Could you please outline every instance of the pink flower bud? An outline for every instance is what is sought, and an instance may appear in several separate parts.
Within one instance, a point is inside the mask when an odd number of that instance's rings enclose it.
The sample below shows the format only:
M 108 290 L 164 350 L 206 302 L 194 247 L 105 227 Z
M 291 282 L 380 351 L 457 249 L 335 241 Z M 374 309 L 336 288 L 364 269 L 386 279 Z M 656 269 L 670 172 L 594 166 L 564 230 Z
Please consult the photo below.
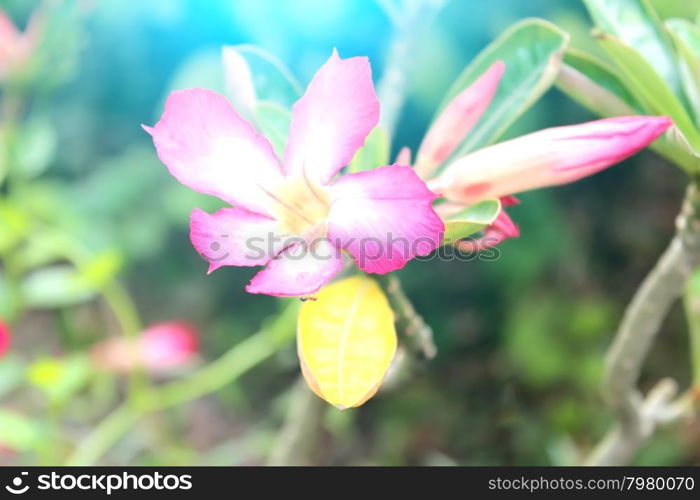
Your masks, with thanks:
M 166 322 L 153 325 L 144 332 L 140 341 L 142 358 L 145 366 L 156 370 L 173 368 L 186 363 L 195 355 L 198 349 L 198 335 L 196 329 L 187 323 L 179 322 Z
M 446 161 L 457 147 L 473 128 L 489 106 L 505 69 L 505 64 L 501 61 L 497 61 L 480 77 L 448 103 L 429 129 L 417 153 L 416 164 L 416 172 L 425 180 L 441 164 Z
M 569 183 L 594 174 L 621 161 L 642 149 L 662 134 L 672 123 L 668 117 L 640 116 L 626 116 L 592 121 L 583 124 L 546 129 L 478 150 L 455 161 L 439 176 L 429 183 L 430 190 L 440 193 L 450 202 L 468 204 L 487 198 L 495 198 L 543 187 Z
M 194 327 L 184 322 L 174 321 L 154 324 L 144 331 L 136 343 L 124 338 L 109 339 L 94 346 L 92 350 L 92 358 L 96 365 L 105 370 L 122 373 L 128 372 L 140 366 L 153 373 L 167 373 L 186 365 L 193 360 L 198 350 L 198 333 Z

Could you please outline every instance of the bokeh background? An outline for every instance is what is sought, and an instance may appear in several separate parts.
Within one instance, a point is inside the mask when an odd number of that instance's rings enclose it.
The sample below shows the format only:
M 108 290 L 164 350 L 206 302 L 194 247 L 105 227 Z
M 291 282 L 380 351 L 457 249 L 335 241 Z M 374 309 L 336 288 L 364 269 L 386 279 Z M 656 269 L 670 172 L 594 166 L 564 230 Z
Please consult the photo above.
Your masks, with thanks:
M 626 302 L 671 237 L 685 180 L 681 172 L 647 150 L 616 167 L 573 185 L 524 194 L 510 214 L 521 227 L 522 237 L 502 243 L 498 261 L 412 262 L 399 274 L 414 305 L 434 329 L 439 354 L 434 361 L 416 364 L 405 381 L 383 390 L 362 408 L 343 412 L 327 407 L 299 450 L 300 463 L 405 465 L 426 464 L 567 464 L 598 441 L 612 421 L 599 392 L 605 353 Z M 260 328 L 262 321 L 279 311 L 279 300 L 243 292 L 254 270 L 226 267 L 207 277 L 205 264 L 188 242 L 188 216 L 192 206 L 214 209 L 218 202 L 193 193 L 169 176 L 140 125 L 156 122 L 169 89 L 195 85 L 221 87 L 219 53 L 222 44 L 255 43 L 282 59 L 304 85 L 335 46 L 342 56 L 369 55 L 375 76 L 381 76 L 393 30 L 384 10 L 374 1 L 99 0 L 55 3 L 50 11 L 56 32 L 42 64 L 50 70 L 32 99 L 30 121 L 39 129 L 37 142 L 45 151 L 34 178 L 23 187 L 24 199 L 94 252 L 126 287 L 145 324 L 183 319 L 200 331 L 200 365 L 215 358 Z M 100 297 L 70 296 L 49 278 L 35 285 L 35 302 L 13 320 L 13 348 L 0 365 L 1 445 L 0 462 L 7 464 L 59 463 L 119 400 L 124 383 L 119 375 L 89 373 L 56 397 L 51 388 L 65 382 L 58 362 L 85 356 L 96 343 L 119 333 L 119 327 Z M 277 443 L 299 372 L 294 345 L 290 343 L 270 359 L 216 393 L 147 417 L 101 459 L 105 464 L 220 465 L 265 463 Z M 594 50 L 587 14 L 578 0 L 501 0 L 494 2 L 450 0 L 416 46 L 407 99 L 392 148 L 416 147 L 445 91 L 471 58 L 513 22 L 531 16 L 546 18 L 573 33 L 573 45 Z M 642 386 L 669 374 L 686 384 L 690 377 L 684 320 L 678 308 L 667 323 L 643 375 Z M 700 464 L 700 421 L 682 423 L 657 434 L 636 460 L 639 464 Z M 576 123 L 595 118 L 554 88 L 508 132 L 512 136 L 550 126 Z M 700 2 L 659 0 L 653 2 L 662 15 L 695 18 Z M 37 3 L 23 0 L 2 0 L 0 5 L 22 27 Z M 5 317 L 14 314 L 9 292 L 0 286 L 0 311 Z

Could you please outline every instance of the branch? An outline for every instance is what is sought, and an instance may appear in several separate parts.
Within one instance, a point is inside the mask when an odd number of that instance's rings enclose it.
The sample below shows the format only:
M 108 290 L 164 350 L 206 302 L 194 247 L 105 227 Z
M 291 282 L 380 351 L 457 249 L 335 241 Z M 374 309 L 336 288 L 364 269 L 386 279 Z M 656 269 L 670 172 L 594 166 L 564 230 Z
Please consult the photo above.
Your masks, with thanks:
M 309 455 L 317 440 L 318 430 L 323 414 L 327 407 L 326 403 L 308 388 L 301 377 L 293 388 L 287 413 L 281 430 L 268 460 L 268 465 L 279 466 L 308 465 Z
M 386 275 L 378 276 L 378 282 L 386 294 L 390 304 L 396 315 L 396 323 L 397 329 L 403 333 L 426 358 L 430 359 L 434 358 L 437 352 L 434 342 L 432 329 L 415 309 L 412 303 L 403 290 L 399 279 L 392 274 Z
M 669 420 L 669 409 L 684 407 L 671 401 L 676 392 L 675 385 L 663 380 L 644 398 L 637 385 L 641 370 L 663 321 L 673 305 L 682 295 L 686 283 L 700 256 L 700 221 L 698 217 L 700 201 L 697 186 L 693 183 L 688 188 L 682 209 L 676 221 L 677 231 L 669 246 L 640 286 L 626 310 L 608 355 L 605 379 L 605 399 L 616 414 L 617 424 L 584 462 L 589 465 L 621 465 L 629 462 L 643 444 L 653 433 L 658 423 Z
M 298 301 L 292 301 L 287 303 L 284 309 L 263 325 L 261 330 L 235 345 L 221 357 L 191 375 L 186 379 L 172 382 L 152 389 L 149 393 L 149 399 L 136 408 L 127 403 L 117 408 L 92 430 L 77 446 L 67 460 L 66 465 L 77 466 L 91 465 L 97 462 L 145 415 L 185 403 L 219 390 L 275 354 L 282 347 L 292 340 L 295 332 L 295 319 L 298 309 Z

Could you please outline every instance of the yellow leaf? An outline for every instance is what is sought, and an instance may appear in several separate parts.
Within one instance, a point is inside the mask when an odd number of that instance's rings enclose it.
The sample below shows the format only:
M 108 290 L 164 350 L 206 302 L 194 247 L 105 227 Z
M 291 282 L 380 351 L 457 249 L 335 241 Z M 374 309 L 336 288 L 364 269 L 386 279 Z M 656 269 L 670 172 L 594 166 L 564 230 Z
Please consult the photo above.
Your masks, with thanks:
M 393 313 L 383 292 L 375 281 L 362 275 L 342 280 L 323 289 L 316 296 L 316 300 L 309 300 L 302 305 L 299 315 L 297 335 L 297 347 L 303 374 L 308 384 L 317 395 L 340 409 L 359 406 L 375 394 L 394 356 L 397 342 Z

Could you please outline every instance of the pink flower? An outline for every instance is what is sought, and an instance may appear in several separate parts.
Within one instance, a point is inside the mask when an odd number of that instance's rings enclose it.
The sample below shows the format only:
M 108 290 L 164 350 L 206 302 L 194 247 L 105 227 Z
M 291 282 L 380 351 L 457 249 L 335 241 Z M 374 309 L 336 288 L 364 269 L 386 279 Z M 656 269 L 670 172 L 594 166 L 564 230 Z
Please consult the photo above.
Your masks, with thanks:
M 198 336 L 196 328 L 186 323 L 180 322 L 165 322 L 152 325 L 143 333 L 139 343 L 143 362 L 145 366 L 157 370 L 173 368 L 188 363 L 197 352 L 198 348 Z
M 26 63 L 36 48 L 39 40 L 39 33 L 42 22 L 39 14 L 34 14 L 31 18 L 24 33 L 19 30 L 12 22 L 6 13 L 0 9 L 0 80 L 3 80 L 10 73 L 20 70 L 22 66 Z
M 135 343 L 123 338 L 110 339 L 96 345 L 92 351 L 92 357 L 96 364 L 103 369 L 118 372 L 128 372 L 138 366 L 142 366 L 152 373 L 160 373 L 169 372 L 186 365 L 193 360 L 198 350 L 198 334 L 196 328 L 184 322 L 173 321 L 154 324 L 146 329 Z
M 225 98 L 211 91 L 197 88 L 173 92 L 168 98 L 162 118 L 153 128 L 144 127 L 152 135 L 159 157 L 176 179 L 196 191 L 218 197 L 234 206 L 209 214 L 197 209 L 191 213 L 191 241 L 196 250 L 210 263 L 209 273 L 222 266 L 267 266 L 256 274 L 246 288 L 248 292 L 284 296 L 311 295 L 339 272 L 342 266 L 342 251 L 347 251 L 361 270 L 371 273 L 385 273 L 401 268 L 413 257 L 428 255 L 439 243 L 445 226 L 431 207 L 435 196 L 409 166 L 390 165 L 364 172 L 343 175 L 334 179 L 342 167 L 348 164 L 378 120 L 379 110 L 367 58 L 355 57 L 342 60 L 335 51 L 309 84 L 305 94 L 294 106 L 286 150 L 281 165 L 269 142 L 238 114 Z
M 0 357 L 5 355 L 9 349 L 10 345 L 11 333 L 8 325 L 0 320 Z
M 481 118 L 495 94 L 505 67 L 503 63 L 497 62 L 472 84 L 453 99 L 436 119 L 418 151 L 415 168 L 421 177 L 428 180 L 428 186 L 447 200 L 447 206 L 438 205 L 439 213 L 456 212 L 463 207 L 488 198 L 501 198 L 505 207 L 518 201 L 510 195 L 533 189 L 569 183 L 594 174 L 619 162 L 641 150 L 667 130 L 673 122 L 666 116 L 626 116 L 593 121 L 577 125 L 549 128 L 478 150 L 450 161 L 450 156 Z M 485 238 L 470 247 L 478 249 L 489 241 L 496 242 L 519 235 L 519 229 L 503 211 L 494 224 L 485 230 Z M 443 172 L 433 177 L 434 173 L 441 164 L 447 165 Z

